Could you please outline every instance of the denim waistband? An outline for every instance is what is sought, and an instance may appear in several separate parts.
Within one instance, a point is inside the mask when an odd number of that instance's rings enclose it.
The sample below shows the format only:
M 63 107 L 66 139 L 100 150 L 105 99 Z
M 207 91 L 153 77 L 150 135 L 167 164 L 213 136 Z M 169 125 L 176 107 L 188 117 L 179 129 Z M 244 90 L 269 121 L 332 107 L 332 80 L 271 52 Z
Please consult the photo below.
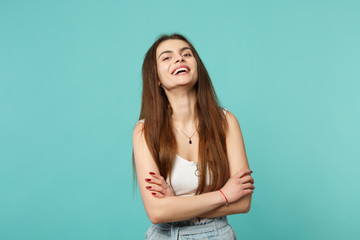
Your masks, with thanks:
M 203 232 L 216 230 L 224 227 L 228 225 L 227 217 L 225 216 L 221 216 L 223 217 L 211 218 L 194 218 L 182 221 L 156 224 L 156 226 L 164 230 L 170 230 L 174 231 L 176 228 L 180 232 L 184 234 L 187 232 L 191 232 L 192 234 L 197 232 L 198 229 L 199 233 Z

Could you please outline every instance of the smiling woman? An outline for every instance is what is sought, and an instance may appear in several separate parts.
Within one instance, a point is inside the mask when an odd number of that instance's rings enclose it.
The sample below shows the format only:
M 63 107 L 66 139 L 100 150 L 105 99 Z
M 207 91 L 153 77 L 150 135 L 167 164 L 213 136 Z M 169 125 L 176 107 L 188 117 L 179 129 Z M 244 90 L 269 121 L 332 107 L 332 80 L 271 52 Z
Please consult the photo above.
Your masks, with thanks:
M 192 88 L 196 82 L 198 77 L 197 74 L 197 63 L 193 55 L 192 51 L 186 42 L 179 40 L 175 39 L 171 41 L 164 41 L 160 43 L 156 51 L 157 55 L 158 55 L 157 66 L 159 78 L 158 85 L 162 84 L 162 86 L 166 92 L 175 88 L 181 85 L 187 88 Z M 177 64 L 172 64 L 175 62 Z
M 139 121 L 134 129 L 133 138 L 134 162 L 141 195 L 147 215 L 153 224 L 146 233 L 146 239 L 197 239 L 201 238 L 212 239 L 236 239 L 234 232 L 227 220 L 226 215 L 249 212 L 251 202 L 251 197 L 254 189 L 253 180 L 246 155 L 240 127 L 236 118 L 231 112 L 220 107 L 208 73 L 198 54 L 191 43 L 184 36 L 177 34 L 160 36 L 146 53 L 142 69 L 143 81 L 142 103 Z

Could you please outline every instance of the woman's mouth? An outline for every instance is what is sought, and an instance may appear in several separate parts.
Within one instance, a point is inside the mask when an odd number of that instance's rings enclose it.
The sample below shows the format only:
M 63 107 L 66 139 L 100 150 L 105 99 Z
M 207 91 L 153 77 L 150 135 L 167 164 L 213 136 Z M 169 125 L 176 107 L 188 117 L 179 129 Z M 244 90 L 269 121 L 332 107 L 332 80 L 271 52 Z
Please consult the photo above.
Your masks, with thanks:
M 172 73 L 172 75 L 183 75 L 187 74 L 190 70 L 187 66 L 180 66 L 175 69 L 174 70 Z

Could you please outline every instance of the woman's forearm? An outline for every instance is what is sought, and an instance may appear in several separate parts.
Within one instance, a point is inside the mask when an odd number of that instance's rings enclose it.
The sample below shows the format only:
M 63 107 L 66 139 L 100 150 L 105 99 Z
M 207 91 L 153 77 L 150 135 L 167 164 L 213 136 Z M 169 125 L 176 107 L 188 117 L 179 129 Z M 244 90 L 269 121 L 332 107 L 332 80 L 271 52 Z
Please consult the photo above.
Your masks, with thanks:
M 156 201 L 152 201 L 151 206 L 145 206 L 149 218 L 151 222 L 156 224 L 158 223 L 179 221 L 189 219 L 201 215 L 218 208 L 225 204 L 225 201 L 222 195 L 217 191 L 199 195 L 184 197 L 171 196 L 166 198 L 156 199 Z
M 251 204 L 251 202 L 252 194 L 245 196 L 237 201 L 228 205 L 229 206 L 221 206 L 198 216 L 198 217 L 203 218 L 212 218 L 221 216 L 225 216 L 234 214 L 245 213 L 249 212 Z

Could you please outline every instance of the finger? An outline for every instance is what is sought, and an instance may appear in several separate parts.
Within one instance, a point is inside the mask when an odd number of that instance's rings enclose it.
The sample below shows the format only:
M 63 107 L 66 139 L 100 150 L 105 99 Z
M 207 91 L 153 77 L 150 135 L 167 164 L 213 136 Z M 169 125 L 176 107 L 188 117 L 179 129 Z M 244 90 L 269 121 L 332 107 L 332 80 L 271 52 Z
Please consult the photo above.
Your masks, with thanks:
M 156 183 L 160 183 L 158 182 L 159 180 L 161 184 L 157 184 L 165 188 L 166 190 L 169 186 L 168 184 L 162 176 L 158 174 L 153 172 L 149 172 L 149 174 L 153 176 L 157 181 Z
M 154 172 L 149 172 L 150 175 L 156 179 L 161 180 L 159 181 L 164 181 L 165 183 L 165 179 L 160 175 Z
M 146 186 L 146 189 L 153 192 L 156 192 L 166 195 L 165 189 L 163 187 L 156 185 L 152 185 L 154 186 Z
M 256 188 L 250 183 L 246 183 L 244 184 L 243 185 L 243 189 L 245 190 L 246 189 L 250 189 L 254 190 Z
M 253 172 L 249 169 L 243 169 L 239 171 L 233 176 L 240 178 L 245 175 L 247 174 L 251 174 Z
M 159 179 L 150 178 L 146 178 L 145 181 L 149 183 L 159 185 L 159 186 L 163 185 L 162 181 L 158 180 Z
M 254 183 L 254 179 L 249 175 L 246 175 L 241 178 L 240 179 L 241 182 L 244 183 L 248 182 L 253 183 Z
M 163 194 L 156 192 L 151 192 L 152 196 L 156 197 L 157 198 L 162 198 L 165 196 Z
M 165 192 L 166 194 L 164 195 L 169 196 L 173 196 L 176 194 L 174 192 L 170 190 L 171 191 L 167 191 Z
M 251 194 L 254 192 L 252 189 L 247 189 L 243 191 L 243 196 Z
M 156 182 L 154 181 L 156 180 L 150 179 L 146 181 L 148 185 L 147 184 L 146 189 L 150 190 L 153 189 L 157 189 L 160 193 L 160 190 L 163 194 L 167 195 L 171 195 L 173 194 L 173 191 L 169 185 L 168 186 L 166 182 L 165 181 L 166 186 L 163 186 L 163 184 L 160 184 Z M 168 192 L 169 194 L 167 194 Z M 171 192 L 172 194 L 170 194 Z
M 172 196 L 170 195 L 175 195 L 175 193 L 170 185 L 167 189 L 165 189 L 166 196 L 167 195 Z

